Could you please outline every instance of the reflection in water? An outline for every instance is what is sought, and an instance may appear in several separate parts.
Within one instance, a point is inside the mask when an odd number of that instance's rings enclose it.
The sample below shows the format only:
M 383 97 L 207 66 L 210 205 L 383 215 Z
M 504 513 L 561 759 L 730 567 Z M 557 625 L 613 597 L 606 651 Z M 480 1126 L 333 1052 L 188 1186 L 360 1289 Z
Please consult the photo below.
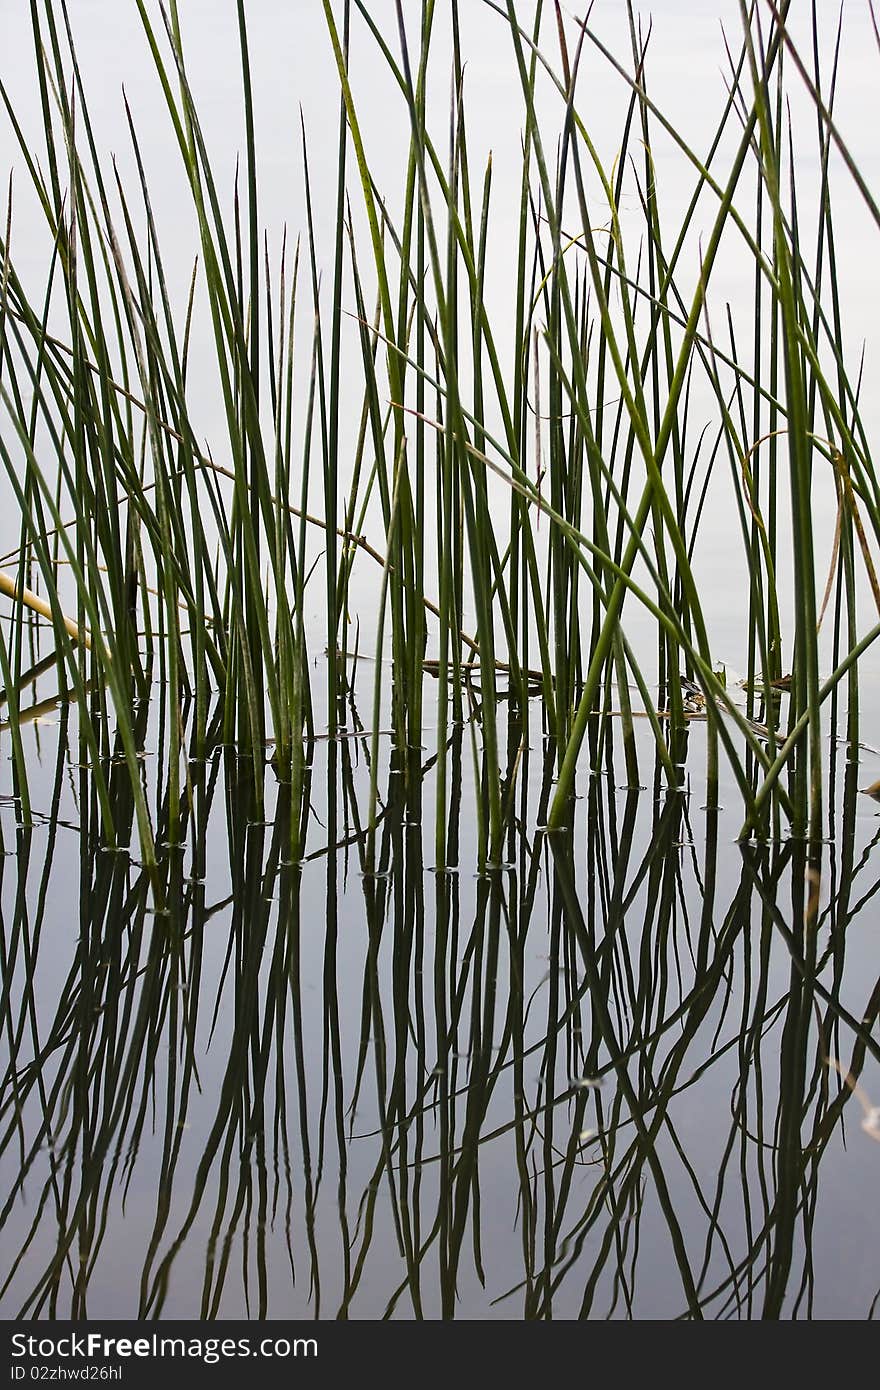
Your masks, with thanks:
M 223 748 L 187 765 L 179 787 L 157 753 L 169 743 L 146 701 L 136 709 L 143 770 L 162 853 L 159 884 L 124 850 L 108 850 L 98 797 L 63 706 L 54 729 L 32 729 L 45 775 L 27 828 L 12 797 L 2 808 L 2 1030 L 8 1057 L 2 1082 L 2 1313 L 9 1317 L 669 1317 L 873 1316 L 879 1282 L 876 1212 L 879 981 L 864 962 L 877 887 L 876 825 L 857 789 L 857 768 L 831 743 L 829 842 L 737 845 L 721 810 L 700 808 L 688 785 L 619 788 L 614 739 L 592 744 L 597 762 L 569 828 L 553 837 L 542 831 L 552 790 L 553 752 L 510 720 L 503 791 L 508 825 L 504 863 L 477 875 L 471 728 L 459 725 L 447 753 L 450 789 L 446 842 L 453 870 L 432 872 L 434 756 L 382 757 L 375 843 L 367 833 L 372 747 L 351 704 L 346 737 L 314 744 L 301 804 L 265 770 Z M 129 773 L 109 748 L 105 764 L 116 839 L 138 843 Z M 684 776 L 703 732 L 692 726 L 677 754 Z

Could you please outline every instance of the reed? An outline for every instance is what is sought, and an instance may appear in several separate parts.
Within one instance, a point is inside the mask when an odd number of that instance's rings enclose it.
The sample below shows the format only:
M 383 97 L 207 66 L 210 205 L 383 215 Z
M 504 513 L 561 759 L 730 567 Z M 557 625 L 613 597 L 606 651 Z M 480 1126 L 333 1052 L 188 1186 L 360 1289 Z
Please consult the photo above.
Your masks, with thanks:
M 635 719 L 648 717 L 670 786 L 676 783 L 692 685 L 706 720 L 710 804 L 731 776 L 741 795 L 743 833 L 817 838 L 822 819 L 822 706 L 846 681 L 849 741 L 858 743 L 858 662 L 875 638 L 864 584 L 879 598 L 871 552 L 880 534 L 880 496 L 856 374 L 847 367 L 831 185 L 849 177 L 876 219 L 874 199 L 834 119 L 838 49 L 822 64 L 817 5 L 741 0 L 741 31 L 717 125 L 698 146 L 667 119 L 650 94 L 650 36 L 628 5 L 630 52 L 621 59 L 592 27 L 539 2 L 525 25 L 513 0 L 491 4 L 523 96 L 517 241 L 507 248 L 513 317 L 494 302 L 489 273 L 496 235 L 492 161 L 475 170 L 459 7 L 395 7 L 395 24 L 383 31 L 363 0 L 323 6 L 338 78 L 338 152 L 332 246 L 317 240 L 306 133 L 303 138 L 305 224 L 273 263 L 262 213 L 246 7 L 237 3 L 244 147 L 231 200 L 220 187 L 191 87 L 179 7 L 135 1 L 191 202 L 193 271 L 187 303 L 176 307 L 134 116 L 125 108 L 136 179 L 131 186 L 100 156 L 68 10 L 33 0 L 33 64 L 42 107 L 44 150 L 34 154 L 4 87 L 5 110 L 50 233 L 46 285 L 35 292 L 17 273 L 12 201 L 2 245 L 2 458 L 22 523 L 4 583 L 23 632 L 25 594 L 38 589 L 64 682 L 80 701 L 85 755 L 99 768 L 101 711 L 113 711 L 139 798 L 131 703 L 159 670 L 180 803 L 187 757 L 205 754 L 208 707 L 219 690 L 225 739 L 299 789 L 316 729 L 334 735 L 367 649 L 375 655 L 373 758 L 386 716 L 401 754 L 427 737 L 441 751 L 434 816 L 437 865 L 448 863 L 446 751 L 452 728 L 478 703 L 473 745 L 482 864 L 498 863 L 506 829 L 498 727 L 502 708 L 522 719 L 538 691 L 559 774 L 547 819 L 554 831 L 567 824 L 579 775 L 597 766 L 613 720 L 623 731 L 628 782 L 639 781 Z M 704 586 L 707 498 L 722 493 L 740 529 L 746 693 L 727 685 Z M 360 119 L 352 67 L 365 42 L 376 47 L 410 136 L 400 191 L 381 188 Z M 621 82 L 626 114 L 613 163 L 602 162 L 583 103 L 585 56 L 603 61 Z M 209 363 L 221 405 L 204 445 L 187 388 L 194 317 L 210 326 Z M 753 340 L 713 297 L 717 262 L 734 246 L 754 280 Z M 792 87 L 814 110 L 819 197 L 801 193 L 802 142 L 786 106 Z M 693 191 L 671 226 L 652 150 L 672 141 Z M 442 25 L 452 46 L 451 97 L 444 127 L 427 95 Z M 838 498 L 836 537 L 828 579 L 816 555 L 819 497 L 830 480 Z M 820 616 L 834 594 L 832 677 L 825 678 Z M 20 639 L 0 653 L 10 693 L 23 669 Z M 197 707 L 188 749 L 181 744 L 182 701 Z M 139 837 L 153 858 L 148 809 L 140 801 Z M 322 621 L 305 621 L 323 571 Z M 323 713 L 316 708 L 313 659 L 323 664 Z M 382 565 L 373 588 L 359 583 L 366 565 Z M 16 743 L 16 777 L 26 789 L 27 767 Z
M 810 1315 L 828 1274 L 812 1248 L 824 1157 L 878 1134 L 872 1081 L 880 998 L 847 934 L 875 892 L 876 834 L 858 790 L 871 647 L 880 635 L 880 495 L 860 356 L 851 354 L 842 268 L 849 229 L 837 213 L 849 184 L 876 229 L 880 211 L 838 117 L 843 45 L 815 0 L 743 0 L 713 129 L 680 129 L 655 97 L 651 32 L 628 2 L 621 50 L 552 1 L 485 0 L 521 100 L 512 199 L 472 120 L 465 5 L 322 3 L 335 80 L 325 115 L 336 136 L 328 209 L 306 118 L 288 134 L 301 153 L 301 220 L 268 227 L 247 5 L 234 4 L 243 145 L 233 179 L 216 157 L 196 99 L 184 5 L 132 0 L 167 116 L 168 150 L 183 178 L 177 242 L 169 245 L 135 110 L 119 98 L 130 176 L 103 155 L 67 4 L 30 0 L 39 149 L 0 79 L 16 159 L 45 221 L 46 266 L 36 282 L 19 257 L 15 184 L 0 227 L 0 447 L 11 520 L 0 566 L 0 701 L 11 753 L 11 797 L 0 804 L 0 1160 L 14 1172 L 0 1210 L 0 1300 L 16 1317 L 91 1317 L 108 1250 L 121 1228 L 132 1315 L 454 1317 L 460 1304 L 535 1318 L 656 1315 L 694 1317 Z M 381 175 L 359 81 L 367 53 L 406 140 L 396 183 Z M 711 582 L 720 508 L 744 675 L 734 677 Z M 591 125 L 591 70 L 619 82 L 622 125 L 609 158 Z M 156 1203 L 133 1229 L 126 1208 L 145 1174 Z M 721 276 L 736 257 L 748 303 L 727 303 Z M 687 194 L 677 207 L 663 177 L 671 156 Z

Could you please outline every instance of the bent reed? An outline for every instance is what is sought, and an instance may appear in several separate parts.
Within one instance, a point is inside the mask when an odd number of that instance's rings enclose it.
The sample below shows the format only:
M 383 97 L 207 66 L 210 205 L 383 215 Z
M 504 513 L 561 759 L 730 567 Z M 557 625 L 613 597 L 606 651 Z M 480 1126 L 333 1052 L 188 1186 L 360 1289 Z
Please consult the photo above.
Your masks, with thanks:
M 32 0 L 33 74 L 40 93 L 43 147 L 36 153 L 4 86 L 5 111 L 49 231 L 45 282 L 35 288 L 17 267 L 12 192 L 0 251 L 0 452 L 19 521 L 17 543 L 2 562 L 13 623 L 0 625 L 0 673 L 9 709 L 16 789 L 28 817 L 28 770 L 17 704 L 33 651 L 34 594 L 54 645 L 61 693 L 78 705 L 83 758 L 91 764 L 110 842 L 115 834 L 102 757 L 112 740 L 129 768 L 144 862 L 156 861 L 151 816 L 141 782 L 134 704 L 156 678 L 168 711 L 171 840 L 191 759 L 219 738 L 279 777 L 301 798 L 313 739 L 343 732 L 345 691 L 373 670 L 372 789 L 366 834 L 377 824 L 379 732 L 389 724 L 399 756 L 428 740 L 437 748 L 436 865 L 449 863 L 447 754 L 453 730 L 470 714 L 481 863 L 497 862 L 512 804 L 499 768 L 499 720 L 521 719 L 538 697 L 558 770 L 547 827 L 565 827 L 579 774 L 600 768 L 606 739 L 622 739 L 629 782 L 639 781 L 639 728 L 646 723 L 669 785 L 679 785 L 691 690 L 705 724 L 707 804 L 715 807 L 725 764 L 742 795 L 742 836 L 820 838 L 823 812 L 823 706 L 846 702 L 846 739 L 857 758 L 860 660 L 880 633 L 880 595 L 871 555 L 880 535 L 880 493 L 860 397 L 861 364 L 848 365 L 838 271 L 844 232 L 833 217 L 832 179 L 853 179 L 873 221 L 880 212 L 835 120 L 839 44 L 822 60 L 816 0 L 740 0 L 741 25 L 717 125 L 697 148 L 652 99 L 649 34 L 629 2 L 626 60 L 608 49 L 589 16 L 577 23 L 557 5 L 489 1 L 521 92 L 518 213 L 508 302 L 500 313 L 489 288 L 495 243 L 492 159 L 475 167 L 459 3 L 395 7 L 397 24 L 385 32 L 361 0 L 322 0 L 339 86 L 334 243 L 317 237 L 307 134 L 301 131 L 305 224 L 273 258 L 260 212 L 258 147 L 245 0 L 237 0 L 245 145 L 231 198 L 222 184 L 193 95 L 178 5 L 135 0 L 189 194 L 195 239 L 188 299 L 177 305 L 133 110 L 123 106 L 137 180 L 127 183 L 101 150 L 67 5 Z M 733 688 L 719 663 L 702 573 L 709 499 L 720 488 L 740 539 L 744 689 Z M 382 188 L 361 118 L 353 54 L 374 43 L 410 133 L 399 189 Z M 625 93 L 625 117 L 612 164 L 604 163 L 591 133 L 585 68 L 605 63 Z M 753 285 L 753 341 L 743 348 L 730 306 L 711 301 L 717 269 L 730 245 L 747 258 Z M 670 226 L 653 149 L 676 149 L 691 195 Z M 199 377 L 212 376 L 220 406 L 207 435 L 190 402 L 194 326 L 199 323 Z M 805 128 L 792 129 L 790 94 L 809 102 L 815 186 L 801 193 Z M 452 53 L 450 106 L 438 123 L 427 90 L 444 44 Z M 822 492 L 837 498 L 830 565 L 815 543 Z M 795 603 L 785 600 L 780 566 L 790 566 Z M 298 816 L 290 816 L 291 856 L 300 853 Z M 220 727 L 208 718 L 219 691 Z

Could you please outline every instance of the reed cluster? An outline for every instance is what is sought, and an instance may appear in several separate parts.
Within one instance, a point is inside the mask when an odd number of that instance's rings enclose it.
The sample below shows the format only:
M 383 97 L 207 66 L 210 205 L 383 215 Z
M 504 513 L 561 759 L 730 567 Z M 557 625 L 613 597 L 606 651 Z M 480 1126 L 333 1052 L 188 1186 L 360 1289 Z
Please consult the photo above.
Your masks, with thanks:
M 246 5 L 237 0 L 245 143 L 232 196 L 218 182 L 190 83 L 179 7 L 135 0 L 191 202 L 196 238 L 189 301 L 174 303 L 135 119 L 125 105 L 137 180 L 130 186 L 100 153 L 67 6 L 32 0 L 33 72 L 40 94 L 44 147 L 36 153 L 4 88 L 7 117 L 46 219 L 52 251 L 38 291 L 17 272 L 12 200 L 2 243 L 0 452 L 21 525 L 3 580 L 16 618 L 0 639 L 17 789 L 27 815 L 29 777 L 18 732 L 18 697 L 33 659 L 26 620 L 37 604 L 50 627 L 62 688 L 81 708 L 80 733 L 112 838 L 112 809 L 100 759 L 111 727 L 127 758 L 145 861 L 155 860 L 152 824 L 141 786 L 133 711 L 154 678 L 164 690 L 171 765 L 180 769 L 170 810 L 172 838 L 188 764 L 220 739 L 275 770 L 299 802 L 315 734 L 339 734 L 342 702 L 373 656 L 373 772 L 384 723 L 400 755 L 428 741 L 439 750 L 434 817 L 436 863 L 446 865 L 450 734 L 472 710 L 481 863 L 497 863 L 510 810 L 499 765 L 499 720 L 539 699 L 558 768 L 548 825 L 566 825 L 579 769 L 598 768 L 611 721 L 620 723 L 630 783 L 639 781 L 634 719 L 648 719 L 669 785 L 680 781 L 679 746 L 695 701 L 706 721 L 709 805 L 716 803 L 722 761 L 740 788 L 743 835 L 818 837 L 822 822 L 822 704 L 845 692 L 848 740 L 858 744 L 859 658 L 879 633 L 880 593 L 870 555 L 880 533 L 880 491 L 860 406 L 860 367 L 847 365 L 832 202 L 832 177 L 853 179 L 874 221 L 879 210 L 834 120 L 838 49 L 823 53 L 815 2 L 744 0 L 719 122 L 697 148 L 665 116 L 650 94 L 650 36 L 628 4 L 630 51 L 622 58 L 555 4 L 490 3 L 521 89 L 519 212 L 504 316 L 487 290 L 494 243 L 492 162 L 474 164 L 458 6 L 395 6 L 396 25 L 385 33 L 361 0 L 323 1 L 338 76 L 336 204 L 332 245 L 315 236 L 307 138 L 302 139 L 306 223 L 273 259 L 261 213 Z M 716 653 L 700 564 L 708 495 L 719 488 L 741 539 L 744 691 L 732 688 Z M 374 176 L 351 73 L 353 30 L 379 49 L 410 133 L 406 166 L 391 201 Z M 614 162 L 604 164 L 591 135 L 580 72 L 598 57 L 617 75 L 628 102 Z M 753 278 L 753 340 L 743 345 L 728 306 L 711 301 L 718 258 L 734 244 Z M 208 363 L 220 406 L 207 428 L 189 406 L 193 322 L 210 323 Z M 672 143 L 690 180 L 691 198 L 670 226 L 652 150 Z M 451 33 L 451 99 L 439 129 L 427 94 L 440 27 Z M 791 128 L 791 88 L 809 100 L 818 185 L 801 194 L 804 131 Z M 821 497 L 837 498 L 830 570 L 814 544 Z M 791 566 L 795 603 L 780 598 L 780 566 Z M 367 834 L 380 811 L 374 780 Z M 306 618 L 320 588 L 320 623 Z

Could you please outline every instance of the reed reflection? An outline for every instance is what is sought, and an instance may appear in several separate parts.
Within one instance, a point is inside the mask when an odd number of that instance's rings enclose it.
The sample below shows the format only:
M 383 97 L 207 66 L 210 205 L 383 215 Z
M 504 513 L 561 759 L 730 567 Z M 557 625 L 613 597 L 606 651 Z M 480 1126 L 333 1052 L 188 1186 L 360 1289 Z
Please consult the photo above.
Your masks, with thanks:
M 454 723 L 446 749 L 445 865 L 433 863 L 436 752 L 378 746 L 349 701 L 339 738 L 311 743 L 300 783 L 278 780 L 269 747 L 261 763 L 213 740 L 205 756 L 170 764 L 161 713 L 142 699 L 132 712 L 159 856 L 158 877 L 137 861 L 136 803 L 127 766 L 111 741 L 104 760 L 114 839 L 72 720 L 42 731 L 45 815 L 26 826 L 11 802 L 0 819 L 4 1046 L 0 1150 L 4 1178 L 2 1304 L 5 1316 L 86 1318 L 94 1307 L 140 1318 L 776 1317 L 823 1315 L 837 1270 L 821 1212 L 836 1209 L 842 1172 L 854 1183 L 876 1173 L 880 987 L 858 942 L 880 882 L 856 767 L 831 743 L 828 842 L 735 842 L 721 811 L 691 795 L 694 726 L 669 737 L 682 785 L 670 791 L 659 765 L 650 786 L 630 785 L 628 753 L 610 725 L 591 742 L 595 764 L 564 830 L 546 832 L 556 753 L 511 707 L 502 748 L 503 861 L 481 868 L 480 829 L 469 809 L 487 769 L 468 721 Z M 853 1296 L 870 1317 L 880 1276 L 865 1256 Z M 372 778 L 380 794 L 370 825 Z

